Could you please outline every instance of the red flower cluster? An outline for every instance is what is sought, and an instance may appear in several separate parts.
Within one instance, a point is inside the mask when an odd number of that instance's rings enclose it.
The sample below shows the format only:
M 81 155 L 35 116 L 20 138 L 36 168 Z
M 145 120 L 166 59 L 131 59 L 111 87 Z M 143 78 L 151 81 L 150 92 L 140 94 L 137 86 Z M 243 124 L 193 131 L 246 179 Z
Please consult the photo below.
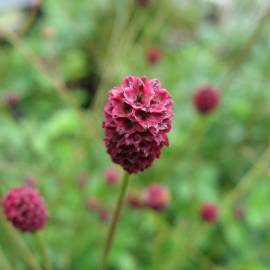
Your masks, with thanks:
M 204 204 L 203 204 L 200 210 L 200 214 L 202 219 L 203 220 L 207 222 L 216 222 L 216 221 L 218 217 L 218 209 L 215 204 L 211 203 L 206 203 Z
M 161 211 L 165 209 L 170 201 L 170 194 L 168 189 L 164 186 L 157 184 L 151 184 L 144 193 L 143 196 L 143 201 L 144 205 L 157 211 Z
M 114 162 L 121 165 L 124 169 L 130 173 L 136 173 L 145 169 L 151 166 L 154 160 L 160 156 L 161 150 L 165 145 L 169 145 L 167 134 L 171 129 L 172 108 L 173 102 L 167 90 L 161 88 L 159 80 L 149 80 L 145 77 L 138 77 L 130 76 L 125 78 L 120 86 L 112 88 L 109 93 L 108 102 L 104 109 L 105 120 L 103 122 L 103 126 L 105 130 L 105 144 L 108 152 Z
M 18 188 L 14 188 L 5 196 L 3 200 L 3 204 L 4 212 L 8 220 L 18 229 L 22 231 L 34 232 L 44 227 L 48 217 L 46 205 L 44 203 L 42 198 L 37 190 L 33 188 L 28 186 Z
M 215 88 L 211 86 L 203 86 L 205 87 L 200 87 L 195 93 L 193 97 L 193 101 L 194 105 L 199 113 L 204 114 L 206 114 L 213 110 L 219 105 L 220 99 L 220 95 L 219 91 Z

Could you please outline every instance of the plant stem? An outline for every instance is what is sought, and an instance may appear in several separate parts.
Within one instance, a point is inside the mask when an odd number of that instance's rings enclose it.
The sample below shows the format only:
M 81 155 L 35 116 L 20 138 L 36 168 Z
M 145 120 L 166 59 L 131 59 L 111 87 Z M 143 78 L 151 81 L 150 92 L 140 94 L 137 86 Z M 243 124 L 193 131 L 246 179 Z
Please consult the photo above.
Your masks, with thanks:
M 24 56 L 26 60 L 50 82 L 56 92 L 61 100 L 67 105 L 78 113 L 82 120 L 86 128 L 91 131 L 89 134 L 94 137 L 99 137 L 95 129 L 91 129 L 92 118 L 86 118 L 84 113 L 82 113 L 76 100 L 72 96 L 68 94 L 68 88 L 66 85 L 65 81 L 55 75 L 57 72 L 51 72 L 45 64 L 41 57 L 40 57 L 25 43 L 24 43 L 16 33 L 12 31 L 7 31 L 0 26 L 0 32 L 11 45 L 19 52 Z
M 234 78 L 236 73 L 243 63 L 248 57 L 253 46 L 258 40 L 264 32 L 268 22 L 270 18 L 270 8 L 267 8 L 259 20 L 254 30 L 244 46 L 241 49 L 238 54 L 235 58 L 230 69 L 224 77 L 220 85 L 220 88 L 223 89 L 227 87 L 227 85 L 232 83 L 232 79 Z
M 46 270 L 52 270 L 53 268 L 50 262 L 47 250 L 45 246 L 44 241 L 42 237 L 39 233 L 36 233 L 35 236 L 36 241 L 42 257 L 43 257 L 44 262 L 44 266 Z
M 2 247 L 0 245 L 0 263 L 1 269 L 6 270 L 12 270 L 12 269 L 11 265 L 10 265 L 8 260 L 3 251 Z
M 107 268 L 107 261 L 108 257 L 112 244 L 116 229 L 120 216 L 124 201 L 125 196 L 129 183 L 130 177 L 129 173 L 125 172 L 123 179 L 121 188 L 116 207 L 110 226 L 107 238 L 105 245 L 103 254 L 101 262 L 101 266 L 100 269 L 102 270 L 106 270 Z
M 0 215 L 2 222 L 3 225 L 8 232 L 10 236 L 16 245 L 16 246 L 20 251 L 25 261 L 28 265 L 29 268 L 27 269 L 37 270 L 41 270 L 41 269 L 37 262 L 32 253 L 27 246 L 23 240 L 20 236 L 18 232 L 9 224 L 7 222 L 1 213 Z
M 223 213 L 230 209 L 231 206 L 235 203 L 236 199 L 238 199 L 245 195 L 252 186 L 258 179 L 258 175 L 263 173 L 267 170 L 270 159 L 270 145 L 247 172 L 238 182 L 238 183 L 224 198 L 219 208 L 221 213 Z M 208 234 L 209 230 L 209 226 L 204 225 L 197 230 L 193 237 L 188 239 L 188 246 L 192 242 L 193 247 L 186 252 L 187 256 L 188 254 L 190 255 L 185 257 L 187 261 L 190 257 L 196 258 L 200 257 L 207 261 L 207 258 L 204 258 L 198 249 L 195 248 L 196 245 L 201 238 Z M 186 246 L 184 250 L 187 250 Z
M 248 171 L 238 182 L 238 184 L 226 195 L 220 208 L 223 209 L 221 210 L 227 209 L 235 203 L 236 199 L 238 199 L 242 197 L 252 186 L 257 180 L 260 180 L 256 177 L 260 174 L 264 173 L 267 169 L 269 164 L 270 156 L 270 145 Z

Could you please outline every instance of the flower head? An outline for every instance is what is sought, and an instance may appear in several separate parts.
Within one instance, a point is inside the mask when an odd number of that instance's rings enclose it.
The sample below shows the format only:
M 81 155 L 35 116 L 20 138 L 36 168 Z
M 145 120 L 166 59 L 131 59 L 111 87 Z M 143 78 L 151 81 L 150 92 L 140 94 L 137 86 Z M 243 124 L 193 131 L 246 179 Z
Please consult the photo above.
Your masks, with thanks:
M 48 217 L 46 205 L 44 203 L 42 198 L 37 190 L 31 187 L 27 186 L 23 186 L 23 187 L 11 189 L 3 199 L 3 204 L 4 212 L 8 220 L 18 229 L 22 231 L 26 231 L 34 233 L 36 231 L 43 228 L 46 222 Z
M 120 180 L 120 174 L 116 169 L 112 168 L 108 168 L 105 172 L 104 174 L 105 180 L 108 185 L 113 185 L 117 184 Z
M 162 52 L 160 48 L 158 47 L 153 47 L 151 48 L 147 51 L 146 58 L 148 62 L 148 63 L 152 65 L 157 63 L 161 60 L 162 56 Z
M 193 97 L 193 101 L 194 105 L 198 112 L 202 114 L 206 114 L 212 111 L 219 105 L 220 99 L 220 94 L 218 90 L 212 86 L 202 86 L 204 87 L 200 87 L 195 93 Z
M 153 209 L 157 211 L 161 211 L 165 209 L 168 205 L 170 201 L 170 194 L 168 189 L 167 188 L 167 187 L 157 184 L 152 184 L 146 189 L 143 195 L 143 202 L 145 206 Z
M 145 169 L 151 166 L 154 160 L 160 156 L 161 150 L 165 145 L 169 145 L 167 134 L 171 129 L 172 108 L 173 102 L 167 90 L 161 88 L 160 81 L 156 80 L 149 80 L 145 77 L 140 77 L 130 76 L 125 78 L 120 86 L 112 88 L 109 93 L 108 101 L 104 109 L 105 118 L 103 122 L 103 126 L 105 130 L 105 144 L 108 152 L 114 162 L 121 165 L 124 169 L 130 173 L 136 173 Z
M 200 215 L 202 219 L 203 220 L 207 222 L 212 222 L 212 223 L 216 222 L 216 221 L 218 217 L 218 209 L 215 204 L 211 203 L 204 203 L 201 207 L 200 211 Z

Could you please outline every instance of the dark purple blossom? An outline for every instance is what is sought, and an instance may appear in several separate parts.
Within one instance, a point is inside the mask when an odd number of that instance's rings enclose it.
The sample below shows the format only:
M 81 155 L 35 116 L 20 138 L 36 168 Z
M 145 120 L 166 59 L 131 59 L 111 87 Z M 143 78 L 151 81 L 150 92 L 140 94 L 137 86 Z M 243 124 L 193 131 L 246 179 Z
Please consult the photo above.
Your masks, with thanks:
M 47 212 L 47 208 L 45 204 L 38 191 L 31 187 L 27 186 L 23 186 L 23 187 L 11 189 L 3 199 L 3 207 L 5 215 L 10 222 L 18 229 L 22 231 L 26 231 L 34 233 L 36 231 L 43 228 L 47 220 L 48 216 Z
M 160 85 L 160 81 L 156 80 L 149 80 L 145 77 L 140 77 L 130 76 L 125 78 L 120 86 L 112 88 L 109 93 L 108 101 L 104 109 L 105 118 L 103 122 L 103 126 L 105 130 L 105 144 L 108 152 L 114 162 L 121 165 L 124 169 L 130 173 L 136 173 L 145 169 L 151 166 L 154 160 L 160 156 L 161 150 L 165 145 L 169 145 L 167 134 L 171 129 L 171 119 L 173 115 L 172 108 L 173 102 L 169 93 Z

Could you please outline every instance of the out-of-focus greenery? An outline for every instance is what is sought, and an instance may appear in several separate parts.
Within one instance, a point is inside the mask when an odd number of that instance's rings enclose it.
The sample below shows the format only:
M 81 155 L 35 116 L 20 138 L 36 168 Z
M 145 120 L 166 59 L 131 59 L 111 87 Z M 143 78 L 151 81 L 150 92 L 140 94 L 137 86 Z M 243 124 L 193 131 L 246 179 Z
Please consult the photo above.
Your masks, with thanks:
M 0 172 L 2 192 L 7 192 L 9 188 L 23 184 L 25 178 L 32 176 L 38 179 L 38 186 L 49 208 L 49 221 L 42 233 L 54 269 L 98 269 L 104 243 L 109 223 L 101 220 L 85 206 L 85 199 L 96 196 L 111 215 L 120 186 L 106 186 L 103 172 L 112 165 L 103 143 L 102 112 L 108 90 L 115 85 L 119 85 L 125 75 L 145 75 L 151 78 L 160 78 L 163 86 L 172 94 L 174 101 L 173 131 L 169 134 L 170 144 L 151 168 L 142 173 L 133 176 L 129 192 L 140 192 L 152 182 L 158 182 L 168 186 L 171 192 L 171 201 L 167 210 L 161 214 L 145 209 L 140 210 L 124 209 L 110 258 L 110 269 L 125 270 L 191 270 L 195 269 L 264 270 L 270 268 L 269 251 L 270 246 L 269 175 L 270 88 L 269 72 L 270 68 L 270 15 L 266 1 L 208 1 L 152 0 L 148 7 L 142 8 L 133 0 L 79 0 L 47 0 L 42 3 L 39 15 L 32 20 L 25 32 L 19 35 L 1 31 L 2 42 L 0 48 L 0 121 L 1 125 L 0 142 Z M 216 111 L 205 117 L 199 116 L 192 104 L 192 96 L 195 89 L 204 84 L 215 85 L 222 93 L 221 103 Z M 14 270 L 29 269 L 19 251 L 1 224 L 0 245 Z M 214 202 L 219 208 L 220 214 L 217 224 L 206 224 L 200 220 L 199 211 L 201 204 L 207 201 Z M 151 46 L 159 46 L 163 53 L 162 59 L 155 65 L 148 64 L 145 55 Z M 41 265 L 43 260 L 36 248 L 36 241 L 32 235 L 21 234 Z M 19 98 L 19 117 L 6 103 L 6 96 L 15 93 Z M 84 173 L 88 181 L 82 190 L 78 185 L 78 179 Z M 239 206 L 244 212 L 244 217 L 236 218 L 234 212 Z

